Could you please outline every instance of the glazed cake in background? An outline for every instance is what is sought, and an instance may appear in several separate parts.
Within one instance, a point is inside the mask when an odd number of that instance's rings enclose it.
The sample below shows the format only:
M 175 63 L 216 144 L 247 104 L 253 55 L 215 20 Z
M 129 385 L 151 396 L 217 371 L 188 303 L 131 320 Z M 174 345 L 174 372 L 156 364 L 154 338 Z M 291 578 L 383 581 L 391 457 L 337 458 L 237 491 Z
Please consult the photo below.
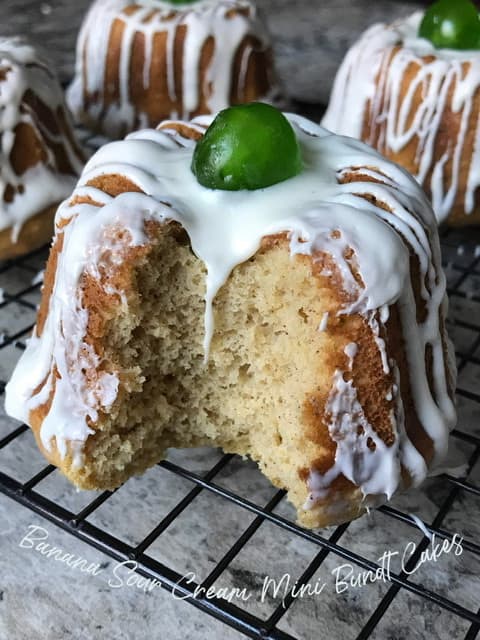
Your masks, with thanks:
M 118 138 L 133 130 L 158 125 L 162 120 L 173 117 L 190 118 L 196 115 L 215 112 L 230 105 L 272 97 L 275 92 L 270 38 L 251 0 L 199 0 L 185 4 L 156 0 L 95 0 L 80 30 L 77 46 L 75 78 L 68 92 L 68 103 L 77 119 L 88 127 L 113 138 Z
M 335 136 L 299 116 L 288 116 L 301 150 L 302 173 L 265 189 L 236 191 L 213 190 L 200 185 L 191 169 L 193 154 L 212 118 L 203 116 L 190 123 L 170 121 L 101 148 L 88 164 L 74 193 L 59 209 L 36 328 L 6 390 L 6 412 L 31 425 L 41 451 L 79 488 L 110 489 L 159 461 L 169 447 L 218 446 L 229 452 L 251 456 L 274 485 L 286 488 L 303 526 L 316 527 L 349 520 L 390 498 L 397 490 L 418 485 L 444 458 L 456 416 L 452 400 L 456 370 L 445 328 L 446 300 L 437 229 L 432 210 L 420 188 L 408 174 L 360 142 Z
M 69 195 L 76 182 L 84 164 L 84 156 L 76 141 L 64 100 L 64 96 L 56 75 L 38 52 L 24 40 L 19 38 L 0 38 L 0 137 L 2 142 L 0 154 L 0 261 L 31 251 L 49 242 L 53 234 L 53 219 L 58 204 Z
M 391 25 L 379 24 L 372 26 L 348 52 L 336 77 L 328 110 L 321 124 L 336 133 L 356 137 L 370 144 L 388 158 L 400 164 L 415 176 L 431 199 L 438 221 L 454 225 L 480 224 L 480 50 L 461 50 L 437 48 L 428 40 L 417 35 L 423 16 L 421 11 Z

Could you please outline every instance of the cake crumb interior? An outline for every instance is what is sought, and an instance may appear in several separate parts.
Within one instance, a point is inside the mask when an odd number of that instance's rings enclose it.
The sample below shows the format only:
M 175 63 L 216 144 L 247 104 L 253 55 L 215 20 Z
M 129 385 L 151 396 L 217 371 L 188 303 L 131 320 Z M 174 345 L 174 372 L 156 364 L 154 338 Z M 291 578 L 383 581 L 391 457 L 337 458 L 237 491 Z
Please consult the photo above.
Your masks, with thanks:
M 173 231 L 160 234 L 149 255 L 137 265 L 126 305 L 120 305 L 109 324 L 105 342 L 105 358 L 110 367 L 120 372 L 120 393 L 110 410 L 99 423 L 96 435 L 87 441 L 88 461 L 81 473 L 81 485 L 108 488 L 117 486 L 133 473 L 140 473 L 163 458 L 168 447 L 215 446 L 229 452 L 251 456 L 275 485 L 289 488 L 290 498 L 297 505 L 306 499 L 308 491 L 301 473 L 323 451 L 319 440 L 304 421 L 309 397 L 328 397 L 336 362 L 327 356 L 347 339 L 340 325 L 349 319 L 335 316 L 338 298 L 322 277 L 311 277 L 315 262 L 308 256 L 291 256 L 288 238 L 284 235 L 268 239 L 254 257 L 236 267 L 214 300 L 215 329 L 207 365 L 203 360 L 206 266 L 192 253 L 186 233 L 172 225 Z M 319 329 L 326 312 L 330 318 L 328 330 Z M 333 444 L 329 443 L 324 455 L 331 454 Z

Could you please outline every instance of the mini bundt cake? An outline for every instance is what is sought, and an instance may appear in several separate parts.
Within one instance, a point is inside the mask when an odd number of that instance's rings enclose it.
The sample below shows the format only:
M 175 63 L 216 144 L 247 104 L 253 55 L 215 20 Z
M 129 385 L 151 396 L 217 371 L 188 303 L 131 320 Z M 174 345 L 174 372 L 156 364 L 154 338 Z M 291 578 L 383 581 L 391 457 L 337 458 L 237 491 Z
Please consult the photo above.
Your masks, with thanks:
M 188 122 L 166 121 L 156 130 L 144 130 L 101 148 L 87 165 L 74 194 L 59 209 L 36 328 L 6 390 L 6 412 L 31 425 L 42 452 L 79 488 L 110 489 L 159 461 L 169 447 L 218 446 L 229 452 L 251 456 L 274 485 L 287 489 L 301 523 L 311 528 L 345 521 L 390 498 L 399 489 L 418 485 L 446 454 L 449 431 L 456 421 L 452 398 L 456 371 L 445 329 L 446 298 L 436 222 L 427 199 L 411 176 L 360 142 L 334 135 L 300 116 L 285 115 L 266 104 L 227 108 L 214 121 L 207 115 Z
M 249 0 L 190 0 L 182 3 L 164 0 L 95 0 L 87 16 L 78 37 L 75 78 L 67 93 L 69 105 L 77 119 L 91 129 L 113 138 L 123 137 L 128 132 L 150 126 L 154 127 L 167 118 L 189 119 L 197 115 L 213 113 L 230 105 L 273 97 L 275 93 L 270 39 L 253 3 Z
M 76 141 L 64 100 L 62 89 L 56 76 L 35 49 L 24 40 L 18 38 L 0 39 L 0 261 L 31 251 L 50 241 L 53 234 L 53 223 L 55 212 L 60 202 L 70 194 L 84 165 L 83 155 Z
M 377 24 L 368 29 L 347 54 L 336 77 L 329 107 L 321 124 L 335 133 L 356 137 L 370 144 L 388 158 L 398 163 L 413 174 L 430 197 L 438 221 L 454 225 L 480 224 L 480 90 L 480 22 L 476 9 L 466 0 L 442 0 L 424 13 L 418 12 L 404 20 L 391 25 Z M 462 32 L 459 15 L 473 13 Z M 468 29 L 479 32 L 470 36 Z

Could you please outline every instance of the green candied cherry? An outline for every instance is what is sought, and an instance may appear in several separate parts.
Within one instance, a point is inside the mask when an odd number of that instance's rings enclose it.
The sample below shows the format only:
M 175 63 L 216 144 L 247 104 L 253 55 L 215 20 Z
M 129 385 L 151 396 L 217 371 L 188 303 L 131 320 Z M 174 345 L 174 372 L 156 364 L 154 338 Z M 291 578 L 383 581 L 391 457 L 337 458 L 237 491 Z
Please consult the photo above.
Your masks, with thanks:
M 475 49 L 480 49 L 480 17 L 478 11 L 473 2 L 469 0 L 438 0 L 426 11 L 419 30 L 419 36 L 428 39 L 438 48 L 446 48 L 462 50 Z
M 303 167 L 300 148 L 294 131 L 288 120 L 278 109 L 264 103 L 253 103 L 228 108 L 220 112 L 196 146 L 191 167 L 199 183 L 207 188 L 231 191 L 262 189 L 296 176 L 301 172 Z

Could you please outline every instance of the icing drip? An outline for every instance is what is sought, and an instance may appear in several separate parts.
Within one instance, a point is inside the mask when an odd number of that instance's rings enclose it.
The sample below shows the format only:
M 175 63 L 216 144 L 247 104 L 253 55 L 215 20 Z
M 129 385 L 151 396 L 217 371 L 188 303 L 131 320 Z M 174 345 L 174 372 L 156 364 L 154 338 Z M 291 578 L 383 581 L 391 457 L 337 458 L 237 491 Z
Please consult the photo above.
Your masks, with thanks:
M 409 513 L 410 517 L 413 521 L 415 524 L 424 535 L 426 537 L 430 540 L 433 540 L 433 535 L 422 520 L 417 516 L 414 514 Z
M 384 335 L 390 305 L 397 304 L 401 320 L 415 408 L 423 427 L 434 443 L 436 465 L 445 453 L 449 430 L 455 422 L 455 412 L 447 390 L 448 363 L 444 359 L 439 315 L 445 300 L 445 279 L 441 270 L 438 237 L 431 209 L 423 193 L 407 173 L 361 143 L 336 136 L 298 116 L 288 115 L 300 144 L 305 169 L 300 175 L 262 190 L 229 192 L 202 188 L 190 169 L 195 143 L 168 129 L 141 131 L 101 148 L 87 164 L 73 197 L 87 197 L 103 206 L 62 204 L 57 214 L 57 234 L 63 233 L 64 245 L 58 256 L 57 276 L 43 333 L 32 337 L 6 389 L 7 413 L 27 422 L 31 410 L 43 404 L 50 393 L 52 380 L 39 392 L 34 391 L 56 367 L 57 371 L 55 401 L 43 423 L 40 437 L 47 448 L 53 436 L 65 446 L 70 440 L 85 441 L 91 431 L 86 421 L 114 401 L 118 382 L 113 372 L 91 390 L 82 378 L 77 354 L 82 354 L 98 370 L 103 370 L 85 342 L 86 318 L 78 288 L 82 272 L 99 279 L 105 246 L 116 255 L 121 248 L 115 244 L 115 229 L 124 229 L 123 247 L 145 245 L 144 224 L 146 220 L 176 220 L 186 229 L 194 252 L 206 265 L 205 356 L 214 330 L 212 302 L 234 267 L 257 253 L 263 237 L 282 232 L 289 233 L 291 254 L 313 255 L 321 251 L 331 255 L 342 278 L 348 302 L 339 313 L 363 315 L 374 334 L 385 371 L 393 371 L 395 382 L 391 391 L 394 444 L 387 448 L 367 422 L 352 383 L 338 370 L 333 379 L 329 405 L 331 438 L 338 443 L 334 466 L 324 475 L 310 474 L 311 504 L 321 498 L 332 477 L 342 473 L 357 482 L 364 493 L 391 495 L 399 484 L 401 466 L 407 468 L 415 485 L 426 477 L 426 462 L 407 437 L 397 365 L 388 356 Z M 124 176 L 144 192 L 111 197 L 87 184 L 94 178 L 113 174 Z M 426 320 L 418 324 L 410 271 L 409 247 L 418 258 Z M 372 177 L 384 183 L 361 182 L 340 183 L 343 174 L 367 166 Z M 436 387 L 430 391 L 425 364 L 425 349 L 430 346 Z M 206 115 L 187 126 L 202 132 L 213 120 Z M 346 349 L 351 369 L 356 351 L 355 344 Z M 353 270 L 359 273 L 364 286 L 354 277 Z M 367 445 L 373 442 L 377 448 L 373 453 Z M 389 211 L 374 205 L 381 201 Z
M 329 317 L 329 313 L 328 311 L 323 314 L 322 319 L 319 325 L 318 330 L 318 331 L 323 332 L 327 330 Z
M 134 39 L 141 33 L 145 44 L 142 75 L 144 89 L 149 88 L 155 34 L 166 33 L 166 77 L 169 97 L 172 102 L 177 101 L 176 82 L 176 39 L 179 29 L 186 29 L 183 51 L 181 80 L 182 98 L 182 110 L 178 113 L 170 113 L 170 117 L 188 118 L 199 109 L 201 98 L 205 97 L 209 112 L 216 112 L 230 105 L 233 65 L 238 49 L 247 36 L 257 39 L 263 50 L 268 50 L 270 42 L 263 23 L 259 20 L 255 6 L 250 0 L 201 0 L 190 5 L 179 6 L 156 0 L 144 0 L 136 6 L 131 0 L 97 0 L 92 6 L 81 29 L 77 45 L 76 71 L 75 78 L 67 93 L 67 98 L 72 111 L 79 116 L 85 109 L 93 119 L 102 121 L 107 131 L 110 126 L 112 134 L 122 123 L 129 131 L 135 128 L 137 118 L 147 127 L 148 114 L 138 112 L 130 96 L 130 70 Z M 109 51 L 111 29 L 115 19 L 121 20 L 123 27 L 118 74 L 119 100 L 114 104 L 105 104 L 104 90 Z M 215 45 L 203 87 L 200 76 L 200 60 L 205 45 L 212 37 Z M 247 46 L 240 67 L 240 92 L 244 91 L 247 70 L 252 48 Z M 127 15 L 123 10 L 133 6 L 137 8 Z M 94 101 L 86 97 L 95 95 Z
M 26 220 L 44 209 L 61 201 L 69 195 L 82 168 L 83 163 L 78 151 L 64 133 L 53 133 L 24 100 L 26 93 L 30 91 L 46 105 L 56 117 L 58 109 L 65 109 L 63 93 L 57 77 L 51 72 L 36 50 L 20 38 L 0 38 L 0 209 L 0 231 L 8 228 L 12 228 L 12 241 L 15 242 L 22 226 Z M 12 156 L 16 143 L 16 127 L 24 123 L 33 129 L 38 139 L 42 141 L 42 150 L 46 155 L 46 159 L 27 169 L 22 175 L 18 175 L 12 163 Z M 53 145 L 60 145 L 68 159 L 70 170 L 68 174 L 64 174 L 59 171 Z M 11 198 L 6 198 L 7 190 L 15 195 Z M 68 116 L 64 110 L 65 117 L 69 128 Z
M 325 473 L 311 472 L 309 484 L 311 492 L 310 502 L 326 498 L 332 482 L 341 474 L 363 490 L 364 495 L 378 495 L 385 493 L 388 499 L 397 491 L 400 478 L 400 468 L 399 441 L 393 411 L 391 417 L 391 424 L 395 438 L 394 445 L 388 446 L 379 438 L 367 419 L 359 402 L 352 378 L 346 381 L 344 372 L 337 370 L 334 375 L 332 389 L 324 411 L 330 418 L 329 430 L 330 436 L 337 446 L 334 465 Z M 344 348 L 348 359 L 348 372 L 352 372 L 354 359 L 357 353 L 357 345 L 349 344 Z
M 480 119 L 474 111 L 474 104 L 480 90 L 480 52 L 435 49 L 429 41 L 416 36 L 422 15 L 420 11 L 404 21 L 389 26 L 382 24 L 372 26 L 348 52 L 336 78 L 329 107 L 321 124 L 336 133 L 364 139 L 386 155 L 399 153 L 409 145 L 415 144 L 416 179 L 431 192 L 433 208 L 439 222 L 444 221 L 459 197 L 458 192 L 461 173 L 466 173 L 466 192 L 464 198 L 464 214 L 474 213 L 476 192 L 480 185 Z M 460 116 L 460 129 L 441 158 L 435 158 L 435 146 L 442 133 L 441 129 L 445 111 L 450 109 Z M 472 120 L 476 123 L 475 146 L 469 163 L 465 155 L 465 142 Z M 420 104 L 415 107 L 419 91 L 422 97 Z M 371 134 L 368 139 L 364 133 L 366 125 Z M 447 162 L 449 166 L 450 178 L 446 172 Z M 409 77 L 408 88 L 403 80 Z

